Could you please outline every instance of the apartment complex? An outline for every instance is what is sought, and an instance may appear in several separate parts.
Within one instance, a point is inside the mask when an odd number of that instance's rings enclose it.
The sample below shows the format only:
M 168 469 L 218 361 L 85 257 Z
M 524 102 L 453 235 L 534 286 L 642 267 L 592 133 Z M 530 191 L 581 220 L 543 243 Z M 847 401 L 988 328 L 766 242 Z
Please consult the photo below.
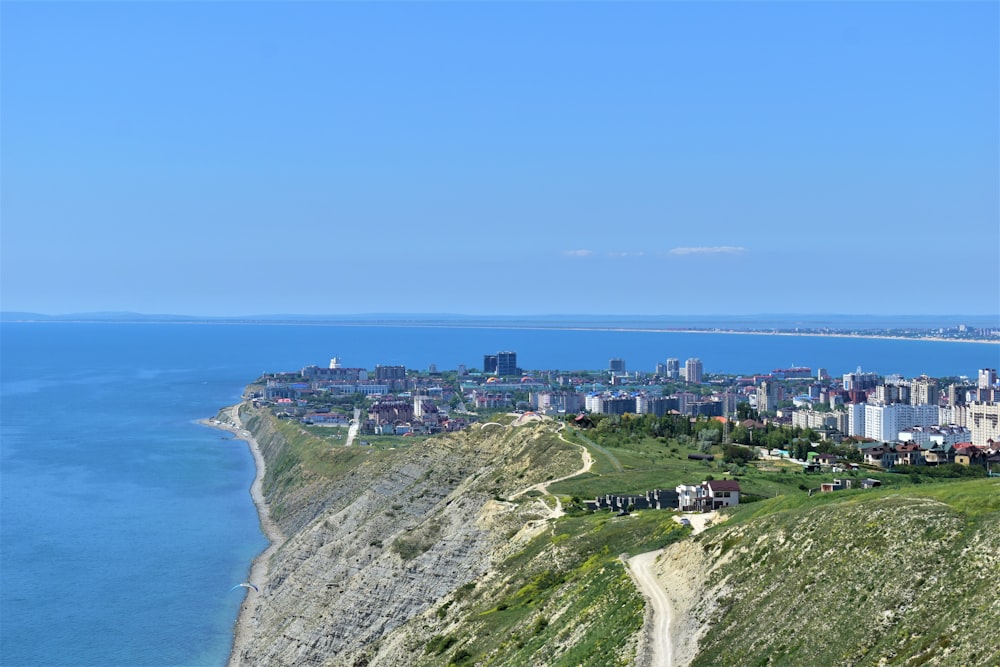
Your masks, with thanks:
M 703 379 L 703 371 L 701 359 L 696 358 L 688 358 L 685 364 L 685 378 L 687 382 L 698 384 L 702 383 Z

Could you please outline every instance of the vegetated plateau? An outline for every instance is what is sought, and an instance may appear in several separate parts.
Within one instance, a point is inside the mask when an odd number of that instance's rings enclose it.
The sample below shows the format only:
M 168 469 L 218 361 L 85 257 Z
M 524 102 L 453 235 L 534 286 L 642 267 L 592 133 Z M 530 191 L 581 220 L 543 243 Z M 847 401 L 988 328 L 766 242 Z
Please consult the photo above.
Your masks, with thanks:
M 318 431 L 244 405 L 243 422 L 254 432 L 268 465 L 264 489 L 274 517 L 289 538 L 271 559 L 269 579 L 258 597 L 248 597 L 249 641 L 232 659 L 240 665 L 594 665 L 646 665 L 651 660 L 643 636 L 647 607 L 628 575 L 621 557 L 666 547 L 657 567 L 674 605 L 675 665 L 1000 665 L 999 643 L 990 639 L 1000 623 L 1000 480 L 881 474 L 884 488 L 808 496 L 802 489 L 828 480 L 779 467 L 723 464 L 720 445 L 711 445 L 718 462 L 690 461 L 686 453 L 707 449 L 688 436 L 623 434 L 613 429 L 580 431 L 551 420 L 514 426 L 510 417 L 405 445 L 399 442 L 348 447 Z M 626 516 L 587 512 L 580 500 L 604 492 L 638 493 L 734 472 L 753 501 L 728 511 L 728 520 L 694 537 L 665 510 L 647 510 Z M 582 446 L 596 459 L 591 472 L 549 486 L 554 496 L 520 490 L 579 471 Z

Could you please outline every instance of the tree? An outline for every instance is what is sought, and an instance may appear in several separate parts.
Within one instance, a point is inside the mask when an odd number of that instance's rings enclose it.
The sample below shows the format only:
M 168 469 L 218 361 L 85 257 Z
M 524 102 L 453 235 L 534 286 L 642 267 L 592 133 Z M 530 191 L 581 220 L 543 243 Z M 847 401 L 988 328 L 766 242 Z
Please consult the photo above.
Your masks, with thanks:
M 736 464 L 744 467 L 748 462 L 756 459 L 756 455 L 751 449 L 742 446 L 729 444 L 723 446 L 724 461 L 727 463 Z
M 802 438 L 796 438 L 792 444 L 792 453 L 794 457 L 800 460 L 806 460 L 811 449 L 809 441 Z
M 743 421 L 749 419 L 756 421 L 759 419 L 759 414 L 757 410 L 751 407 L 748 402 L 742 402 L 737 404 L 736 411 L 736 416 L 739 421 Z
M 713 444 L 719 442 L 721 438 L 719 430 L 713 429 L 703 429 L 698 432 L 697 436 L 699 443 L 706 443 Z

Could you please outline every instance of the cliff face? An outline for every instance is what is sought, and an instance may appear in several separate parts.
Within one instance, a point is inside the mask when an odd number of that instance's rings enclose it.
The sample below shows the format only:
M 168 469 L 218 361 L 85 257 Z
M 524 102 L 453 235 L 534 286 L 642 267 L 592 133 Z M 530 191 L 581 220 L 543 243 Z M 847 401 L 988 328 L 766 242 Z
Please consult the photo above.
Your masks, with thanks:
M 496 500 L 520 488 L 579 467 L 579 451 L 560 443 L 548 429 L 492 427 L 434 438 L 402 451 L 383 453 L 355 446 L 352 453 L 330 452 L 331 460 L 320 465 L 294 453 L 287 431 L 265 414 L 245 414 L 245 422 L 254 432 L 269 467 L 264 489 L 274 516 L 289 538 L 271 559 L 269 581 L 253 600 L 248 620 L 252 638 L 234 659 L 241 665 L 364 665 L 375 657 L 379 640 L 454 590 L 484 574 L 510 547 L 510 540 L 528 520 L 539 517 L 544 508 L 536 503 L 516 505 Z M 326 475 L 319 471 L 341 469 L 341 475 Z

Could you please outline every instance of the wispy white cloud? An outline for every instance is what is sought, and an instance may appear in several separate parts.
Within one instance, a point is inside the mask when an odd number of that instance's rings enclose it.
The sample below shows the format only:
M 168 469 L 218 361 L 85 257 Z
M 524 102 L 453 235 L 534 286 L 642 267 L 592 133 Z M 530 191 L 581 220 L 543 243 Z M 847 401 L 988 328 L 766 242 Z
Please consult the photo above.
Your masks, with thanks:
M 617 258 L 637 257 L 641 257 L 646 254 L 642 251 L 631 252 L 629 251 L 611 251 L 606 254 L 610 257 Z
M 700 247 L 678 247 L 670 250 L 668 254 L 675 255 L 708 254 L 740 254 L 746 252 L 746 248 L 738 246 L 704 246 Z
M 562 253 L 566 256 L 575 257 L 587 257 L 593 255 L 594 251 L 587 249 L 575 249 L 573 250 L 567 250 Z

